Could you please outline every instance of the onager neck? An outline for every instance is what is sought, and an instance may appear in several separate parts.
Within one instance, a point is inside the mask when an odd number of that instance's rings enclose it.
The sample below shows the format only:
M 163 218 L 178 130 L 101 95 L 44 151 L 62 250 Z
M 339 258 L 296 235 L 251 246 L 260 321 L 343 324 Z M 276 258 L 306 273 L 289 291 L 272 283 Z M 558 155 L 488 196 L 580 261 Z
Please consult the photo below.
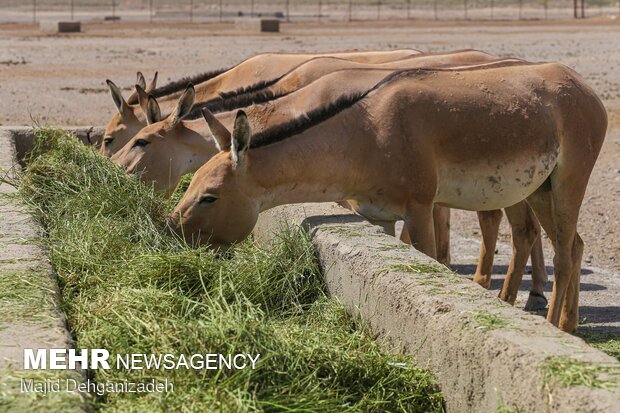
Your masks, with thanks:
M 355 116 L 350 109 L 318 125 L 314 126 L 300 134 L 266 146 L 250 149 L 245 160 L 247 173 L 253 187 L 257 192 L 256 196 L 261 200 L 261 212 L 279 205 L 295 203 L 340 201 L 354 196 L 359 186 L 358 178 L 361 153 L 351 141 L 349 136 L 355 136 L 359 140 L 364 132 L 358 122 L 352 122 Z M 343 122 L 347 124 L 347 134 L 343 130 Z
M 175 156 L 178 161 L 177 166 L 180 176 L 196 171 L 210 159 L 219 151 L 214 140 L 211 136 L 210 131 L 203 120 L 192 121 L 184 122 L 185 129 L 179 138 L 179 151 Z

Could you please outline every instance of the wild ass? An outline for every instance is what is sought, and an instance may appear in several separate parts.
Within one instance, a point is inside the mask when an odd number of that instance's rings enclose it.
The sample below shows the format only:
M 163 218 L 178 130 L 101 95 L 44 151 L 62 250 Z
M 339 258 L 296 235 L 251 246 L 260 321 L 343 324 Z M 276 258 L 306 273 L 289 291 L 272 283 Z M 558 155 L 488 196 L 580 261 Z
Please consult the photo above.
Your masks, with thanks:
M 478 211 L 505 208 L 527 199 L 554 245 L 554 284 L 547 320 L 567 332 L 577 328 L 579 283 L 583 243 L 576 230 L 579 211 L 590 175 L 605 137 L 607 116 L 601 101 L 576 73 L 560 64 L 548 63 L 458 72 L 420 69 L 403 71 L 393 75 L 368 92 L 354 95 L 253 136 L 245 112 L 239 111 L 231 134 L 219 133 L 221 126 L 211 128 L 222 150 L 197 171 L 187 191 L 169 218 L 169 225 L 190 242 L 226 247 L 249 236 L 261 211 L 287 203 L 339 201 L 345 199 L 358 201 L 359 213 L 373 220 L 404 220 L 414 247 L 432 257 L 436 256 L 432 210 L 435 203 L 449 207 Z
M 154 182 L 156 189 L 169 193 L 174 189 L 183 175 L 195 171 L 218 151 L 207 125 L 202 120 L 182 121 L 189 113 L 193 105 L 194 92 L 190 87 L 179 101 L 177 107 L 167 119 L 159 123 L 160 111 L 155 100 L 142 95 L 141 104 L 145 108 L 150 125 L 142 130 L 124 147 L 112 157 L 112 161 L 120 165 L 129 172 L 141 171 L 141 178 L 148 182 Z M 253 105 L 246 108 L 249 117 L 258 131 L 263 130 L 294 117 L 300 113 L 305 113 L 347 94 L 364 92 L 393 71 L 384 69 L 355 69 L 335 72 L 287 96 L 262 105 Z M 534 287 L 528 300 L 528 308 L 543 308 L 547 305 L 543 294 L 546 277 L 541 243 L 539 252 L 533 251 L 533 263 L 537 262 L 535 257 L 541 257 L 542 265 L 535 267 L 532 275 Z M 527 217 L 534 214 L 516 216 L 513 210 L 526 212 L 530 209 L 524 204 L 519 208 L 515 207 L 507 209 L 507 214 L 515 231 L 538 239 L 539 227 L 536 221 L 522 221 Z M 486 249 L 478 264 L 478 272 L 486 270 L 489 277 L 493 261 L 494 246 Z M 416 58 L 417 64 L 422 65 L 435 62 L 444 63 L 445 54 Z M 233 125 L 234 111 L 215 115 L 219 121 L 228 127 Z M 528 247 L 523 251 L 517 239 L 515 251 L 517 257 L 524 257 L 526 261 L 530 253 Z M 394 234 L 394 222 L 374 222 L 384 227 L 388 233 Z M 515 59 L 508 59 L 489 64 L 494 65 L 523 64 Z M 472 57 L 468 52 L 461 57 L 450 55 L 453 62 L 467 61 Z M 512 294 L 504 294 L 502 298 L 514 304 L 518 282 Z M 436 233 L 450 230 L 445 222 L 435 227 Z M 496 235 L 486 235 L 483 225 L 483 235 L 486 239 L 496 239 L 498 228 L 494 229 Z M 439 243 L 450 238 L 445 234 L 437 238 Z M 491 211 L 478 213 L 482 216 L 486 214 L 498 215 Z M 349 208 L 356 210 L 356 205 L 352 202 L 350 206 L 345 202 Z M 481 68 L 485 65 L 473 65 L 469 68 Z
M 167 86 L 154 91 L 154 97 L 161 96 L 164 91 L 170 92 L 159 101 L 166 113 L 173 109 L 180 94 L 189 83 L 196 83 L 196 93 L 198 102 L 206 103 L 227 98 L 259 88 L 274 82 L 294 67 L 310 59 L 321 56 L 331 56 L 358 62 L 371 63 L 382 63 L 406 58 L 421 53 L 415 50 L 404 49 L 385 51 L 361 51 L 322 53 L 265 53 L 254 56 L 244 61 L 232 68 L 218 75 L 219 71 L 199 75 L 194 79 L 181 79 L 190 80 L 179 86 L 179 81 L 173 83 L 172 87 Z M 117 111 L 107 125 L 100 151 L 102 155 L 109 157 L 125 145 L 142 127 L 146 126 L 146 120 L 138 105 L 134 105 L 124 99 L 120 90 L 112 81 L 107 80 Z

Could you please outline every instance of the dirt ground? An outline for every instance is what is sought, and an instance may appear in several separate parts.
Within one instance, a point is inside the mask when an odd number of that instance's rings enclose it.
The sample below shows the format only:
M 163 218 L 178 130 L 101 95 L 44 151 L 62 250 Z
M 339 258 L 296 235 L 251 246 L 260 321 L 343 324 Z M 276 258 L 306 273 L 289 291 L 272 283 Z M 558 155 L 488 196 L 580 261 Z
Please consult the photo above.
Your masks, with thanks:
M 582 299 L 585 308 L 600 308 L 598 312 L 588 313 L 586 323 L 620 334 L 620 177 L 620 23 L 620 19 L 600 18 L 582 21 L 460 22 L 387 21 L 344 24 L 282 24 L 281 33 L 260 35 L 239 32 L 227 24 L 196 25 L 182 24 L 152 26 L 148 24 L 85 24 L 82 33 L 58 36 L 42 35 L 34 25 L 0 25 L 0 125 L 25 125 L 34 121 L 55 125 L 103 125 L 112 114 L 114 107 L 105 84 L 106 77 L 127 88 L 133 83 L 136 71 L 141 69 L 149 78 L 156 69 L 160 74 L 160 83 L 212 69 L 230 66 L 253 54 L 264 51 L 311 51 L 323 50 L 412 48 L 432 52 L 473 48 L 504 56 L 514 56 L 534 61 L 559 61 L 580 72 L 604 101 L 610 115 L 610 130 L 592 177 L 581 212 L 579 230 L 585 242 L 583 281 L 599 287 L 583 290 Z M 453 258 L 460 272 L 471 272 L 477 254 L 479 231 L 475 213 L 458 211 L 453 214 L 453 232 L 466 243 L 454 247 Z M 504 223 L 502 228 L 497 271 L 503 271 L 510 252 L 508 226 Z M 552 252 L 547 242 L 546 249 L 547 265 L 552 266 Z M 599 273 L 602 277 L 596 282 L 592 281 Z

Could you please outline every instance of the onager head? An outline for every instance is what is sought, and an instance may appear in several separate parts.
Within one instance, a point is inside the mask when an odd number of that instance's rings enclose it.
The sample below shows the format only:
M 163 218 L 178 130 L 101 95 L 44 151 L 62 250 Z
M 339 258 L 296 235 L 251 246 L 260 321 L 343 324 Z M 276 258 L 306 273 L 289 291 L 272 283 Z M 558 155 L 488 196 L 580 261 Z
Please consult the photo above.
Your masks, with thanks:
M 115 105 L 118 112 L 114 114 L 106 127 L 100 150 L 101 154 L 109 158 L 120 149 L 142 128 L 147 124 L 139 107 L 128 103 L 136 100 L 138 92 L 137 90 L 132 93 L 126 101 L 123 97 L 120 88 L 109 79 L 106 82 L 110 90 Z M 158 74 L 156 73 L 147 87 L 146 81 L 142 73 L 138 71 L 137 76 L 136 84 L 148 93 L 156 88 Z
M 253 185 L 247 169 L 248 165 L 247 153 L 250 143 L 250 127 L 246 114 L 241 110 L 237 112 L 232 135 L 209 111 L 203 110 L 203 114 L 218 144 L 220 151 L 196 172 L 187 191 L 168 219 L 168 225 L 178 234 L 194 245 L 208 243 L 215 248 L 226 247 L 244 239 L 251 233 L 262 207 L 257 197 L 252 197 Z
M 140 104 L 146 115 L 148 126 L 144 127 L 123 146 L 111 159 L 114 163 L 124 168 L 127 173 L 138 173 L 142 181 L 153 183 L 156 190 L 171 193 L 177 185 L 183 174 L 195 170 L 204 162 L 203 158 L 213 156 L 217 151 L 216 145 L 211 136 L 204 137 L 186 126 L 182 121 L 191 111 L 194 103 L 195 91 L 193 85 L 189 85 L 180 98 L 175 108 L 168 117 L 161 119 L 161 113 L 160 108 L 155 98 L 147 94 L 140 86 L 136 86 L 138 91 Z

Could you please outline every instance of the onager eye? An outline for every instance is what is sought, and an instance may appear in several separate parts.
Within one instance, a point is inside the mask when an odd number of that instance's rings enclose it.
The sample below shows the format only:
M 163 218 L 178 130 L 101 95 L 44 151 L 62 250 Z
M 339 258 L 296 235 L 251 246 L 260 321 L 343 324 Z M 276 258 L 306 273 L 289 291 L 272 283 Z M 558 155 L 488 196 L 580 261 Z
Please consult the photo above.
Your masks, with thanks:
M 219 199 L 213 196 L 204 196 L 204 197 L 200 199 L 199 203 L 202 204 L 211 204 Z
M 139 139 L 134 143 L 133 147 L 143 147 L 147 146 L 150 142 L 144 139 Z
M 111 144 L 114 140 L 114 137 L 108 136 L 104 138 L 103 142 L 105 146 L 107 146 Z

